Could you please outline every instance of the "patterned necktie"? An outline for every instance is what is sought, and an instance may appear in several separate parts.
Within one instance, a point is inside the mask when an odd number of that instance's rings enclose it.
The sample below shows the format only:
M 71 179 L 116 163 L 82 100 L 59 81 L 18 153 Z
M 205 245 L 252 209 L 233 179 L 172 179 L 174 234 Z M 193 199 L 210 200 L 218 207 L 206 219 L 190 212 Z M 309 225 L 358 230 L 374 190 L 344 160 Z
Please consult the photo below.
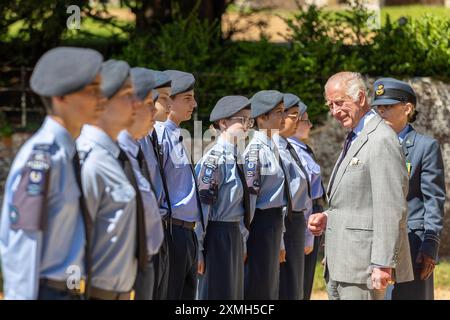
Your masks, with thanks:
M 74 169 L 76 181 L 80 191 L 79 204 L 83 219 L 83 223 L 85 228 L 85 270 L 86 273 L 85 298 L 89 299 L 90 288 L 92 267 L 92 258 L 90 253 L 93 222 L 89 213 L 88 210 L 83 192 L 81 180 L 81 167 L 79 155 L 75 149 L 75 153 L 72 161 Z
M 120 150 L 119 159 L 126 176 L 133 187 L 135 191 L 136 195 L 136 207 L 137 229 L 137 253 L 138 265 L 141 270 L 144 270 L 146 266 L 148 258 L 147 255 L 147 248 L 146 237 L 144 209 L 142 198 L 137 182 L 131 163 L 128 157 L 123 150 Z

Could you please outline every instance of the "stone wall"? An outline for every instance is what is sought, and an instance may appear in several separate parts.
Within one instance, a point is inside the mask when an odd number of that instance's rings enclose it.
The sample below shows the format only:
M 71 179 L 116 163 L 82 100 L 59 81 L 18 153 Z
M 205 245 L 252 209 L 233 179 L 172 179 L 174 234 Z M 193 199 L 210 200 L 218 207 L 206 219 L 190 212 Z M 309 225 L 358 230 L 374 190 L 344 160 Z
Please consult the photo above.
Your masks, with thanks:
M 417 109 L 419 112 L 417 119 L 413 125 L 417 131 L 434 137 L 440 142 L 445 164 L 445 170 L 447 193 L 447 198 L 445 208 L 445 221 L 441 244 L 441 255 L 450 255 L 450 84 L 428 78 L 413 78 L 411 79 L 404 79 L 412 85 L 418 96 L 418 102 Z M 334 164 L 337 159 L 342 148 L 345 137 L 345 132 L 334 119 L 330 116 L 322 127 L 313 128 L 310 142 L 323 169 L 324 181 L 328 182 Z M 375 79 L 367 79 L 368 87 L 371 88 Z
M 445 223 L 441 245 L 441 255 L 450 255 L 450 139 L 450 84 L 426 78 L 414 78 L 412 79 L 407 79 L 415 89 L 419 99 L 419 103 L 417 109 L 419 113 L 414 126 L 419 132 L 435 137 L 440 142 L 444 158 L 447 190 L 447 200 L 445 208 L 446 216 Z M 312 130 L 311 139 L 310 143 L 314 150 L 323 169 L 324 180 L 327 184 L 333 166 L 341 150 L 345 136 L 345 131 L 339 126 L 337 122 L 330 117 L 323 125 Z M 13 136 L 12 147 L 5 147 L 0 141 L 0 202 L 2 201 L 4 184 L 7 176 L 8 170 L 14 155 L 19 147 L 28 136 L 27 134 L 17 134 Z M 375 79 L 367 79 L 368 84 L 371 88 Z

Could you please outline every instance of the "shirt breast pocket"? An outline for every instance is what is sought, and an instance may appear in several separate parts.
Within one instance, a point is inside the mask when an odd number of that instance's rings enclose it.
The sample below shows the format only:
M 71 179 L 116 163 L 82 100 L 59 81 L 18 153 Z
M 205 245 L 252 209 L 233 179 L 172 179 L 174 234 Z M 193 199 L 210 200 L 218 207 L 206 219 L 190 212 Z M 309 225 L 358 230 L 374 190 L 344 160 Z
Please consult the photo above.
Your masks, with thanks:
M 320 166 L 318 164 L 314 163 L 308 163 L 307 166 L 309 172 L 314 175 L 320 175 Z
M 120 184 L 122 185 L 117 185 L 110 187 L 107 191 L 114 202 L 121 203 L 127 203 L 133 200 L 136 194 L 134 188 L 129 184 Z

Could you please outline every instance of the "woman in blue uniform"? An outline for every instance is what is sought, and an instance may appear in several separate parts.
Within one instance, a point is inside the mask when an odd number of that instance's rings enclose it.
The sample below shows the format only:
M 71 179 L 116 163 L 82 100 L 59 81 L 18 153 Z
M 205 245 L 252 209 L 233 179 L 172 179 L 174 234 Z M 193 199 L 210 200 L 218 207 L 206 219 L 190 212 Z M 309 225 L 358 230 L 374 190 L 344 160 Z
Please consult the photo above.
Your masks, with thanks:
M 213 147 L 206 153 L 196 166 L 196 173 L 198 178 L 199 192 L 205 219 L 205 232 L 199 222 L 195 229 L 199 243 L 198 272 L 201 276 L 199 282 L 199 299 L 242 300 L 244 295 L 244 256 L 243 239 L 240 226 L 242 222 L 248 226 L 249 220 L 249 198 L 242 165 L 241 156 L 238 150 L 238 144 L 244 143 L 250 123 L 250 101 L 244 96 L 227 96 L 219 99 L 210 116 L 210 121 L 214 122 L 214 128 L 220 132 L 217 140 Z
M 278 136 L 277 134 L 274 140 L 277 146 L 286 171 L 289 182 L 289 188 L 291 193 L 292 213 L 291 217 L 285 216 L 284 225 L 285 223 L 284 241 L 286 257 L 285 262 L 280 265 L 280 287 L 279 298 L 285 300 L 301 300 L 303 296 L 304 262 L 304 254 L 305 234 L 306 226 L 305 215 L 307 211 L 311 206 L 311 192 L 308 174 L 298 155 L 295 151 L 291 143 L 286 139 L 295 133 L 299 118 L 299 98 L 292 94 L 286 93 L 283 100 L 285 109 L 284 114 L 284 125 Z
M 285 170 L 278 151 L 273 139 L 274 135 L 282 128 L 284 111 L 283 94 L 274 90 L 264 90 L 255 94 L 251 99 L 252 118 L 256 120 L 257 128 L 244 154 L 245 160 L 245 174 L 250 195 L 250 211 L 253 218 L 246 243 L 248 256 L 245 269 L 245 299 L 254 300 L 258 299 L 273 300 L 279 298 L 279 286 L 280 262 L 284 261 L 284 250 L 282 242 L 283 216 L 283 210 L 285 206 L 288 217 L 292 215 L 292 207 L 289 189 L 289 183 L 286 177 Z
M 393 129 L 397 133 L 405 155 L 407 169 L 409 177 L 409 191 L 407 196 L 408 206 L 408 234 L 412 261 L 414 269 L 414 280 L 406 283 L 395 284 L 392 293 L 392 300 L 430 300 L 434 299 L 433 271 L 438 259 L 440 236 L 443 226 L 444 205 L 446 192 L 445 187 L 443 161 L 439 143 L 433 138 L 419 133 L 410 125 L 416 119 L 416 95 L 410 84 L 391 78 L 381 78 L 375 82 L 374 88 L 375 96 L 372 104 L 377 107 L 377 111 Z
M 292 144 L 308 174 L 310 186 L 312 202 L 306 212 L 306 221 L 312 213 L 323 212 L 323 207 L 326 202 L 326 194 L 323 187 L 321 176 L 321 169 L 315 158 L 313 151 L 305 142 L 309 137 L 310 130 L 312 127 L 307 111 L 307 106 L 300 100 L 298 101 L 300 117 L 295 134 L 287 140 Z M 311 295 L 317 259 L 320 246 L 320 241 L 321 237 L 315 237 L 306 227 L 305 236 L 305 246 L 304 251 L 305 255 L 304 280 L 303 284 L 304 288 L 303 300 L 309 300 Z

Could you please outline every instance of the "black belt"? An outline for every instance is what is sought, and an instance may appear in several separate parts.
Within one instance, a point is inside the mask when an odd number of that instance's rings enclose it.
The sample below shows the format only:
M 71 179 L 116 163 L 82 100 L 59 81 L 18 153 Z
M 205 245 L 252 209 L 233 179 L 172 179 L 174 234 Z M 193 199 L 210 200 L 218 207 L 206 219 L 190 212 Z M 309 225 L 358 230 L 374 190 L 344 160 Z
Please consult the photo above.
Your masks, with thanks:
M 82 296 L 85 292 L 85 280 L 83 279 L 80 280 L 79 286 L 78 290 L 76 287 L 72 289 L 68 288 L 67 282 L 65 281 L 61 281 L 44 278 L 40 280 L 40 286 L 45 286 L 55 290 L 65 292 L 71 295 Z
M 182 227 L 189 230 L 194 230 L 196 223 L 194 222 L 190 222 L 179 219 L 173 218 L 166 217 L 168 218 L 163 218 L 162 222 L 164 227 L 168 228 L 170 224 Z
M 98 300 L 134 300 L 135 298 L 135 292 L 134 290 L 127 292 L 118 292 L 100 289 L 99 288 L 91 287 L 90 297 L 93 299 Z

